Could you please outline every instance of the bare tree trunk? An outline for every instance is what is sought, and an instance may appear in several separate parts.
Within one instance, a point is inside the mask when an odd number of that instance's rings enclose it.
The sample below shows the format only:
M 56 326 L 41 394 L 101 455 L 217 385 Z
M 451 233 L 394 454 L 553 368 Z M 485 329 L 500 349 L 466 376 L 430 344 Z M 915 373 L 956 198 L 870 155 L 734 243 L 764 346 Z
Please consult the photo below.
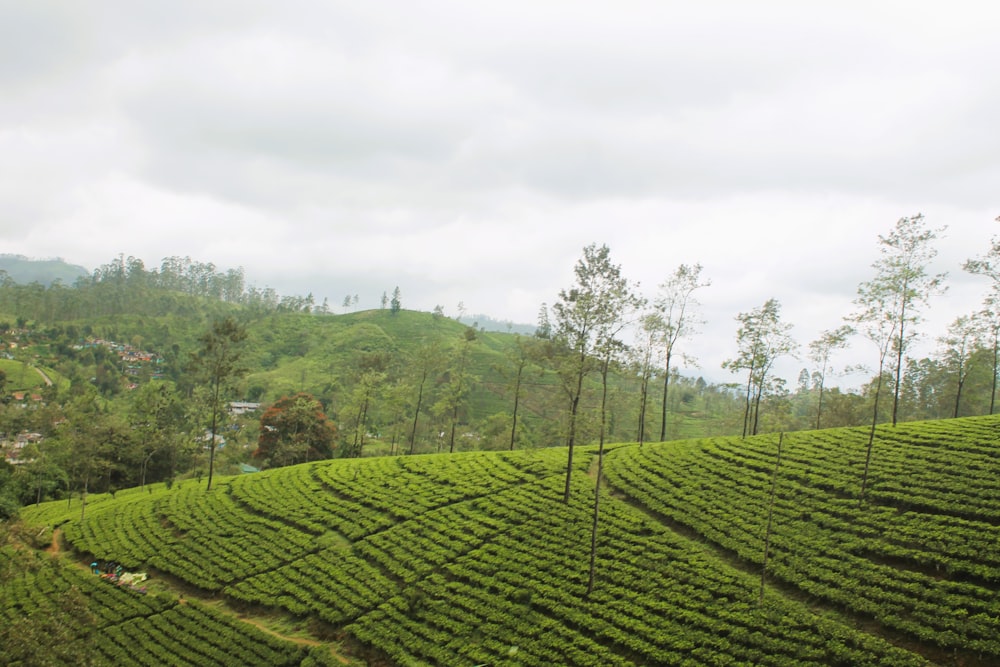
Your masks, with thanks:
M 823 403 L 824 391 L 824 380 L 820 379 L 819 390 L 817 416 L 815 429 L 818 430 L 821 428 L 821 419 Z
M 563 502 L 568 504 L 570 495 L 572 469 L 574 448 L 576 433 L 576 421 L 580 399 L 583 388 L 583 380 L 584 374 L 583 369 L 586 362 L 586 354 L 581 352 L 579 361 L 580 365 L 580 370 L 577 377 L 575 393 L 571 396 L 568 432 L 568 459 Z
M 587 597 L 592 593 L 595 581 L 596 567 L 596 547 L 598 531 L 599 517 L 599 494 L 603 465 L 604 444 L 603 439 L 599 445 L 597 473 L 596 474 L 591 544 L 588 585 L 586 595 Z
M 515 445 L 517 423 L 519 403 L 522 374 L 522 368 L 519 368 L 516 380 L 513 409 L 513 413 L 510 442 L 510 451 L 514 451 Z
M 82 523 L 85 517 L 86 499 L 88 491 L 89 485 L 89 472 L 84 479 L 84 483 L 83 488 L 81 494 L 81 514 L 80 519 Z
M 907 301 L 906 294 L 908 287 L 908 280 L 904 280 L 902 291 L 902 300 L 899 324 L 899 339 L 897 352 L 896 369 L 894 387 L 894 397 L 892 415 L 892 425 L 896 426 L 897 422 L 899 401 L 899 397 L 901 389 L 902 363 L 905 345 L 905 314 Z
M 213 388 L 212 417 L 211 429 L 210 452 L 209 471 L 206 491 L 210 490 L 212 484 L 214 469 L 214 462 L 216 446 L 217 416 L 218 418 L 218 399 L 220 391 L 220 382 L 216 379 Z
M 568 457 L 563 502 L 568 504 L 570 495 L 572 466 L 573 464 L 576 418 L 579 400 L 579 395 L 571 401 L 571 408 L 569 424 L 568 443 Z
M 455 436 L 457 421 L 458 408 L 457 403 L 453 408 L 453 412 L 451 421 L 450 430 L 449 443 L 450 441 L 449 449 L 449 453 L 454 453 Z
M 966 369 L 967 365 L 963 359 L 959 364 L 958 372 L 956 396 L 954 407 L 953 417 L 956 418 L 959 416 L 960 408 L 960 402 L 962 394 L 967 373 Z
M 664 382 L 661 413 L 661 420 L 660 441 L 666 441 L 668 404 L 668 395 L 670 372 L 671 353 L 668 349 L 666 356 Z
M 873 415 L 866 451 L 866 456 L 859 499 L 859 508 L 863 505 L 866 490 L 874 439 L 878 416 L 878 410 L 879 400 L 882 382 L 883 369 L 880 365 L 874 400 Z
M 763 604 L 767 568 L 769 553 L 769 546 L 772 529 L 773 509 L 782 450 L 783 436 L 783 431 L 779 436 L 776 461 L 772 479 L 768 511 L 768 517 L 766 529 L 762 563 L 759 605 Z
M 997 389 L 998 364 L 1000 364 L 1000 330 L 995 330 L 994 334 L 993 357 L 993 369 L 990 406 L 990 415 L 994 414 L 995 400 Z
M 752 368 L 748 376 L 748 380 L 746 388 L 745 403 L 745 407 L 743 425 L 742 438 L 746 438 L 748 433 L 750 417 L 751 402 L 752 372 Z
M 360 419 L 360 438 L 356 450 L 356 454 L 358 458 L 362 458 L 362 452 L 365 440 L 367 416 L 367 413 L 369 401 L 369 396 L 367 391 L 363 403 L 363 407 Z
M 606 403 L 607 397 L 608 375 L 610 362 L 610 358 L 606 357 L 603 361 L 601 372 L 602 376 L 601 418 L 600 427 L 599 446 L 603 448 L 606 432 Z
M 646 416 L 648 395 L 649 377 L 649 372 L 645 370 L 641 380 L 640 391 L 640 405 L 638 429 L 637 437 L 640 447 L 643 445 L 645 437 Z
M 410 435 L 409 450 L 410 455 L 414 454 L 415 442 L 415 438 L 417 427 L 419 414 L 422 403 L 422 394 L 426 376 L 426 369 L 420 381 L 418 392 L 418 399 L 416 405 L 412 427 Z
M 756 389 L 754 400 L 752 435 L 758 435 L 759 417 L 759 412 L 763 389 L 763 383 Z

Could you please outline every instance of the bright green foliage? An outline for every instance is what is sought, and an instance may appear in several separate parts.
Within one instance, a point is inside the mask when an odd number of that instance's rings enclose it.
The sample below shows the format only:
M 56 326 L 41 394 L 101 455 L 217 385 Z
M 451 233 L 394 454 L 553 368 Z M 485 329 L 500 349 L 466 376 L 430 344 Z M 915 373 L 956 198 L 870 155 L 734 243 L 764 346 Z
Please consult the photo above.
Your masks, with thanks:
M 897 424 L 905 355 L 916 331 L 912 329 L 921 322 L 920 308 L 928 304 L 930 297 L 944 292 L 946 273 L 930 274 L 927 269 L 937 252 L 932 244 L 946 228 L 928 228 L 922 214 L 900 218 L 887 236 L 879 235 L 880 257 L 872 264 L 876 276 L 860 285 L 855 303 L 860 309 L 847 319 L 858 325 L 860 332 L 877 344 L 880 352 L 878 371 L 880 377 L 890 351 L 894 352 L 893 369 L 893 400 L 892 423 Z
M 661 424 L 659 440 L 666 440 L 667 428 L 667 415 L 669 386 L 673 364 L 679 351 L 678 343 L 694 333 L 697 326 L 703 323 L 697 313 L 699 303 L 693 293 L 700 288 L 711 286 L 711 280 L 701 278 L 702 265 L 698 264 L 691 266 L 682 263 L 667 280 L 660 284 L 654 302 L 654 310 L 649 314 L 644 326 L 661 345 L 663 364 L 663 396 L 661 406 Z
M 566 441 L 568 452 L 563 502 L 569 502 L 574 449 L 578 436 L 578 425 L 586 378 L 610 352 L 613 347 L 612 342 L 627 309 L 635 304 L 628 281 L 623 277 L 620 266 L 612 263 L 608 246 L 591 244 L 584 248 L 583 254 L 574 267 L 575 280 L 571 288 L 560 290 L 558 301 L 552 307 L 554 326 L 544 359 L 557 375 L 567 403 Z M 602 400 L 600 439 L 604 441 L 604 409 Z
M 208 481 L 207 488 L 211 489 L 214 472 L 214 463 L 217 446 L 217 436 L 220 422 L 224 417 L 223 401 L 234 380 L 246 374 L 246 368 L 241 365 L 242 348 L 247 336 L 246 327 L 230 317 L 214 322 L 211 328 L 199 338 L 200 348 L 197 353 L 192 355 L 191 370 L 200 375 L 209 388 L 208 394 L 209 410 L 211 414 L 209 448 L 210 452 Z
M 996 554 L 1000 508 L 997 417 L 880 427 L 878 455 L 872 460 L 868 505 L 858 510 L 857 483 L 867 429 L 841 429 L 786 435 L 776 489 L 767 581 L 797 588 L 812 601 L 809 606 L 768 585 L 760 605 L 760 568 L 777 437 L 732 438 L 612 447 L 604 467 L 615 494 L 601 495 L 602 525 L 595 554 L 600 578 L 586 596 L 590 539 L 593 448 L 579 448 L 570 503 L 562 502 L 564 449 L 322 461 L 221 480 L 210 494 L 193 481 L 93 498 L 85 523 L 63 502 L 24 510 L 30 524 L 64 522 L 64 537 L 78 550 L 134 568 L 153 567 L 234 602 L 272 607 L 337 628 L 396 664 L 631 665 L 641 664 L 922 665 L 927 661 L 855 626 L 895 634 L 915 649 L 998 661 L 1000 562 Z M 209 637 L 195 633 L 190 616 L 214 624 L 209 611 L 171 606 L 146 620 L 130 620 L 100 633 L 98 647 L 135 645 L 137 654 L 211 652 Z M 321 652 L 298 653 L 283 664 L 330 659 Z M 230 642 L 257 652 L 257 638 Z
M 274 638 L 234 619 L 195 602 L 180 604 L 170 596 L 147 594 L 117 586 L 87 570 L 68 565 L 47 556 L 37 556 L 29 563 L 19 560 L 19 570 L 5 583 L 0 601 L 0 652 L 6 664 L 45 665 L 171 665 L 226 666 L 230 665 L 289 666 L 300 664 L 306 651 L 291 643 Z M 10 549 L 0 549 L 0 565 L 7 562 L 15 555 Z
M 858 482 L 868 429 L 838 429 L 785 436 L 777 484 L 768 574 L 822 602 L 932 646 L 1000 658 L 1000 554 L 996 547 L 1000 538 L 1000 490 L 996 483 L 1000 470 L 996 453 L 1000 440 L 997 418 L 968 419 L 908 424 L 877 429 L 878 454 L 872 462 L 866 506 L 858 507 Z M 771 476 L 775 468 L 777 436 L 763 436 L 744 441 L 732 437 L 616 450 L 609 458 L 608 479 L 614 487 L 651 511 L 681 525 L 748 564 L 761 564 Z
M 771 372 L 776 358 L 794 354 L 797 345 L 790 335 L 791 324 L 781 321 L 780 304 L 776 299 L 769 299 L 762 306 L 747 313 L 741 313 L 735 318 L 741 323 L 737 333 L 738 352 L 737 356 L 724 362 L 723 367 L 735 372 L 746 372 L 744 420 L 742 436 L 758 434 L 761 400 L 767 390 L 772 389 L 776 380 Z

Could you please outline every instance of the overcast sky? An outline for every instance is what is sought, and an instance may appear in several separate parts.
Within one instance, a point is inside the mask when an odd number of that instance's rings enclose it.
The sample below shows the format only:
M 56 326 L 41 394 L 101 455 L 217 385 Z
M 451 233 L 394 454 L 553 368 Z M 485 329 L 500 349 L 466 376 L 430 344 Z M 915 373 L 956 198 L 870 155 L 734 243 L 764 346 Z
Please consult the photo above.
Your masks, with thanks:
M 382 292 L 400 286 L 404 307 L 457 314 L 457 305 L 501 319 L 534 323 L 539 307 L 572 282 L 572 268 L 587 243 L 608 244 L 615 262 L 649 294 L 681 263 L 701 263 L 713 285 L 701 291 L 703 334 L 690 344 L 708 378 L 730 379 L 718 365 L 735 354 L 735 316 L 776 297 L 803 348 L 823 330 L 837 327 L 878 254 L 878 241 L 900 217 L 923 213 L 931 227 L 946 226 L 935 270 L 949 272 L 950 293 L 934 301 L 923 328 L 928 346 L 955 316 L 977 309 L 987 285 L 960 270 L 963 260 L 983 254 L 1000 225 L 1000 5 L 984 2 L 547 2 L 115 1 L 67 2 L 0 0 L 0 252 L 65 259 L 92 269 L 123 252 L 155 267 L 172 254 L 245 270 L 251 283 L 287 294 L 313 294 L 338 310 L 345 294 L 359 294 L 359 308 L 377 307 Z M 860 362 L 875 354 L 858 340 Z

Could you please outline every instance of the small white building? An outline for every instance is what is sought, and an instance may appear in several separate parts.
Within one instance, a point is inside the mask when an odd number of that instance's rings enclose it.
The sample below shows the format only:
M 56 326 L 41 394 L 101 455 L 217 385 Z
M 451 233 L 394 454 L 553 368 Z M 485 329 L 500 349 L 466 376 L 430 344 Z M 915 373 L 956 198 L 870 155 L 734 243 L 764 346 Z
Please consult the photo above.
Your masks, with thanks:
M 233 401 L 229 403 L 229 413 L 234 416 L 242 415 L 250 412 L 254 412 L 260 409 L 262 403 L 239 401 Z

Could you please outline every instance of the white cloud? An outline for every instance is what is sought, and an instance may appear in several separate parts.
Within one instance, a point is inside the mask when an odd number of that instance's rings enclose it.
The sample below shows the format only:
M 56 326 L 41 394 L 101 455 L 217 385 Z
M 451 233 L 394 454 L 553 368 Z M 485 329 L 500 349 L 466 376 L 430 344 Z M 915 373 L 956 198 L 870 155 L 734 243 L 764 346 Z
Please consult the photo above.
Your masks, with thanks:
M 361 304 L 376 308 L 381 292 L 400 284 L 407 307 L 453 309 L 460 300 L 472 311 L 528 322 L 572 280 L 572 266 L 588 242 L 607 243 L 626 273 L 650 291 L 679 264 L 701 262 L 714 285 L 702 294 L 707 324 L 696 345 L 706 374 L 732 353 L 735 315 L 777 297 L 802 344 L 839 323 L 877 254 L 877 237 L 902 216 L 923 212 L 933 225 L 949 224 L 938 263 L 951 272 L 953 290 L 935 302 L 926 326 L 931 340 L 954 316 L 977 306 L 983 286 L 959 270 L 962 261 L 983 251 L 997 229 L 1000 138 L 994 128 L 1000 97 L 998 9 L 976 4 L 732 2 L 684 3 L 650 1 L 509 3 L 325 3 L 301 0 L 278 4 L 264 2 L 27 4 L 0 7 L 0 235 L 6 251 L 65 258 L 93 267 L 123 252 L 155 265 L 166 255 L 187 255 L 225 267 L 244 266 L 252 282 L 339 303 L 345 293 L 359 293 Z

